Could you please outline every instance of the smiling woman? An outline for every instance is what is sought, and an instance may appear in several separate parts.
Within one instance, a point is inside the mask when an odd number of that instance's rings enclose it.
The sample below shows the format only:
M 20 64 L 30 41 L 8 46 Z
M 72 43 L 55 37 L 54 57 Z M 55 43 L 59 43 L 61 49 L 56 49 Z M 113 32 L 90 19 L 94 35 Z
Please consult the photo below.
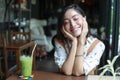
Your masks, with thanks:
M 63 8 L 61 15 L 59 19 L 58 29 L 56 37 L 53 38 L 54 42 L 55 52 L 54 56 L 55 58 L 55 62 L 59 67 L 61 71 L 62 72 L 66 75 L 76 75 L 74 76 L 86 75 L 91 74 L 91 71 L 95 69 L 97 65 L 99 65 L 100 59 L 104 51 L 105 47 L 105 46 L 102 41 L 97 42 L 88 55 L 87 52 L 93 43 L 97 40 L 99 40 L 96 37 L 92 36 L 89 32 L 88 24 L 86 20 L 86 16 L 83 10 L 76 4 L 70 4 L 72 5 L 68 5 Z

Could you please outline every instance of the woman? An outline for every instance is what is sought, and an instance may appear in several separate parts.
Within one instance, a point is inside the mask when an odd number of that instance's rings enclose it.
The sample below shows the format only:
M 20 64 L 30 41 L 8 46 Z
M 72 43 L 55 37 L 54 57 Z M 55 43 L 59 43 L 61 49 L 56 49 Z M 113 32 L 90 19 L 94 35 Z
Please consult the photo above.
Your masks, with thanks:
M 99 64 L 100 60 L 101 57 L 104 51 L 105 47 L 106 46 L 102 43 L 104 42 L 99 41 L 96 45 L 88 55 L 87 57 L 87 51 L 91 45 L 97 38 L 96 38 L 89 34 L 88 25 L 86 19 L 85 13 L 84 12 L 79 6 L 75 4 L 71 4 L 71 5 L 66 6 L 62 12 L 60 17 L 57 34 L 55 38 L 54 39 L 55 52 L 54 56 L 55 58 L 55 62 L 59 67 L 61 71 L 62 72 L 66 75 L 72 75 L 79 76 L 84 74 L 87 75 Z

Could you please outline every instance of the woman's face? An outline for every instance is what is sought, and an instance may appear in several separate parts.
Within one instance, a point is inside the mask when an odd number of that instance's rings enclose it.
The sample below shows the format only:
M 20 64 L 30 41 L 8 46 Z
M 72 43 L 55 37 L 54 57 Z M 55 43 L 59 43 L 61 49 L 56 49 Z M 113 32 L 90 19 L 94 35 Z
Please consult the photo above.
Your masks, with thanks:
M 82 27 L 83 23 L 83 19 L 86 17 L 84 17 L 76 11 L 73 9 L 68 9 L 65 14 L 64 17 L 64 21 L 63 26 L 64 24 L 64 29 L 69 33 L 75 37 L 77 37 L 81 34 L 83 26 Z

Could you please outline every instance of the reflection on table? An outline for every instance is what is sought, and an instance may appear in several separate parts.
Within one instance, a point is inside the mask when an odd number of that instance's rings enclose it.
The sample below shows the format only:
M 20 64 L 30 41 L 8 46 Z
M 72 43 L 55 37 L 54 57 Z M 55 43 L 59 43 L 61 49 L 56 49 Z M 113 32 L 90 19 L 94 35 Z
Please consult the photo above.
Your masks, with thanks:
M 68 76 L 58 73 L 52 72 L 38 71 L 33 71 L 33 79 L 31 80 L 85 80 L 86 77 L 84 76 L 77 77 L 73 76 Z M 17 75 L 13 75 L 7 78 L 9 79 L 6 80 L 18 80 L 18 76 Z

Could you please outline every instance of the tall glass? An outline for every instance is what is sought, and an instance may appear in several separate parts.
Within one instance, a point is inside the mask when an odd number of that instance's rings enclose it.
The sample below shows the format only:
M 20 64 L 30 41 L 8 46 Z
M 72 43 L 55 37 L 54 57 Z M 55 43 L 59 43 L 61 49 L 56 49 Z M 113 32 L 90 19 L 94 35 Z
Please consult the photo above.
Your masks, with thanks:
M 23 55 L 21 56 L 20 57 L 21 70 L 22 74 L 24 77 L 30 77 L 32 74 L 32 67 L 33 57 L 32 56 L 28 56 Z

